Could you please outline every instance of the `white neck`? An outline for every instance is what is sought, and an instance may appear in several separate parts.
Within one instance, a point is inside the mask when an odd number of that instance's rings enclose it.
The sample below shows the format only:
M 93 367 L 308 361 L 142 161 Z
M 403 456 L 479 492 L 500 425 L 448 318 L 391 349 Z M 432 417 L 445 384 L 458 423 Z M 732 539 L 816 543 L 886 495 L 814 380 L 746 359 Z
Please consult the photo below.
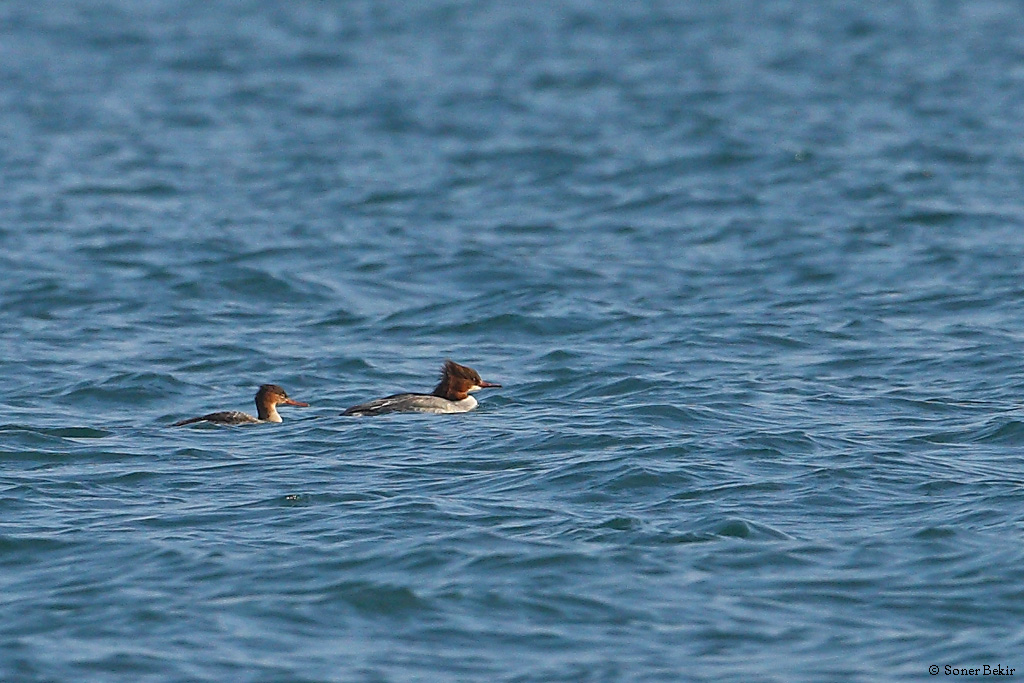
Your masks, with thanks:
M 466 398 L 461 400 L 452 402 L 458 409 L 461 412 L 467 412 L 477 407 L 478 403 L 477 399 L 469 394 Z

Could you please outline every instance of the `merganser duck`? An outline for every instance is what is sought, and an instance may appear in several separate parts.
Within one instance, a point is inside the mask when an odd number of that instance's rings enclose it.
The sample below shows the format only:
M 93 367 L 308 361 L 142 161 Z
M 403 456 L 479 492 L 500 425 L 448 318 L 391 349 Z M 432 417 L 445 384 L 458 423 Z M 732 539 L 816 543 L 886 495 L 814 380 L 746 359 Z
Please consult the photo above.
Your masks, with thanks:
M 276 409 L 276 405 L 288 405 L 300 407 L 309 407 L 308 403 L 297 401 L 289 398 L 284 390 L 280 386 L 269 384 L 261 385 L 255 397 L 255 401 L 257 408 L 258 418 L 240 411 L 229 411 L 217 412 L 176 422 L 171 426 L 181 426 L 204 421 L 220 424 L 233 425 L 266 422 L 281 423 L 282 419 Z
M 402 393 L 371 401 L 348 408 L 340 415 L 347 416 L 370 416 L 396 412 L 445 413 L 458 413 L 472 411 L 478 404 L 477 400 L 469 394 L 483 388 L 500 388 L 502 385 L 484 381 L 474 369 L 446 360 L 441 371 L 440 381 L 431 394 Z

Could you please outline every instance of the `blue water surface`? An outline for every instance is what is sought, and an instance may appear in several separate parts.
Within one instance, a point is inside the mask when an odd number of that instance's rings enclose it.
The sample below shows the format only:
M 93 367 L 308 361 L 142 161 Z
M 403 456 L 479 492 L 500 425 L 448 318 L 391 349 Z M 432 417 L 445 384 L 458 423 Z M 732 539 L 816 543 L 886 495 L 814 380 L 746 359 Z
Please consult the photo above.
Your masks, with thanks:
M 7 681 L 821 681 L 934 680 L 927 667 L 1024 667 L 1024 361 L 1024 16 L 1010 0 L 848 2 L 353 1 L 42 0 L 0 4 L 0 679 Z M 345 406 L 398 391 L 429 390 L 445 357 L 470 365 L 504 388 L 479 392 L 480 408 L 470 414 L 340 418 Z M 283 424 L 171 428 L 173 421 L 215 410 L 249 410 L 258 384 L 275 382 L 311 408 L 282 408 Z

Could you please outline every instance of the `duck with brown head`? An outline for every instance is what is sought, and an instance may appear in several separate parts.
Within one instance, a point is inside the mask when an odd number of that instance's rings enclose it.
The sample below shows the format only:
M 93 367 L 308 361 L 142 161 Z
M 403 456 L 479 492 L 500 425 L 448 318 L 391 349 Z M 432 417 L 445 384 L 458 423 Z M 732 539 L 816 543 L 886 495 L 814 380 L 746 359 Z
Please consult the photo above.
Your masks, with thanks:
M 371 401 L 348 408 L 341 414 L 348 416 L 368 416 L 399 412 L 439 413 L 458 413 L 472 411 L 479 404 L 471 393 L 484 388 L 501 388 L 500 384 L 484 381 L 474 369 L 448 360 L 443 365 L 439 382 L 431 394 L 402 393 Z
M 239 411 L 227 411 L 217 412 L 176 422 L 171 426 L 181 426 L 201 422 L 208 422 L 229 425 L 269 422 L 281 423 L 282 419 L 277 410 L 277 405 L 288 405 L 300 407 L 309 407 L 308 403 L 297 401 L 289 398 L 286 392 L 279 385 L 265 384 L 260 387 L 255 399 L 258 417 Z

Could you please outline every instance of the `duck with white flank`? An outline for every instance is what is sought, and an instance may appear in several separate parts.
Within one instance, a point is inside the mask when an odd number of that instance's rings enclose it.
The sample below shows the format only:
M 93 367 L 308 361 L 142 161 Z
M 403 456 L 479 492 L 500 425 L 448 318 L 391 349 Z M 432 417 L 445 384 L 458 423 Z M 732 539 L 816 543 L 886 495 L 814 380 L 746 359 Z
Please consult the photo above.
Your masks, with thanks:
M 447 359 L 442 369 L 440 381 L 431 394 L 402 393 L 371 401 L 349 408 L 340 414 L 350 416 L 370 416 L 396 412 L 443 413 L 458 413 L 472 411 L 478 404 L 477 400 L 469 394 L 483 388 L 500 388 L 502 385 L 484 381 L 476 371 Z
M 309 404 L 291 399 L 279 385 L 265 384 L 260 387 L 255 399 L 258 414 L 258 418 L 240 411 L 229 411 L 217 412 L 176 422 L 171 426 L 181 426 L 204 421 L 220 424 L 232 425 L 267 422 L 281 423 L 282 419 L 276 409 L 277 405 L 288 405 L 307 408 Z

